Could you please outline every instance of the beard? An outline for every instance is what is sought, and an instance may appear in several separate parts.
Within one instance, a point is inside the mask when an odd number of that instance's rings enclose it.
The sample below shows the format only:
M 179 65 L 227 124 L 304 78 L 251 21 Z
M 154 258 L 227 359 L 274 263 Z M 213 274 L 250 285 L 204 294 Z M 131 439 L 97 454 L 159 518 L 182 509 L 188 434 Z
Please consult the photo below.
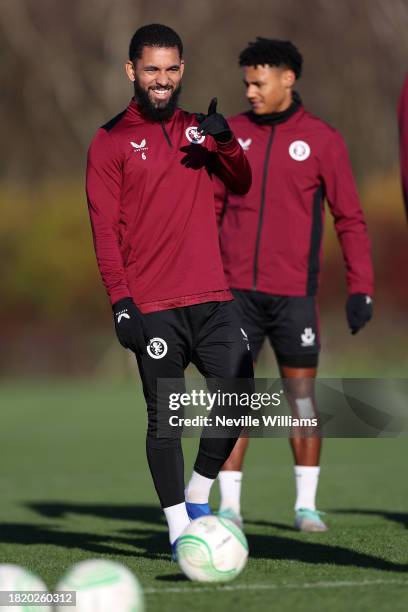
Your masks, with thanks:
M 134 82 L 134 89 L 135 99 L 137 102 L 143 115 L 148 119 L 155 122 L 168 121 L 173 115 L 176 109 L 179 97 L 181 93 L 181 84 L 176 88 L 174 90 L 168 101 L 163 105 L 155 106 L 150 99 L 147 91 L 142 88 L 136 78 Z

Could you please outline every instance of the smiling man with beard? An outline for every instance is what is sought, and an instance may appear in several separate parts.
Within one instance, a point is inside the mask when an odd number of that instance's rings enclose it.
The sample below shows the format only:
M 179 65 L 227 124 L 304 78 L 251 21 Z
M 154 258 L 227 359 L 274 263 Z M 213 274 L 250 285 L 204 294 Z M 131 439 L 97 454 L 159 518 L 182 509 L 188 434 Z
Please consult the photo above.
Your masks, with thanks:
M 131 40 L 126 71 L 136 94 L 126 109 L 97 131 L 89 150 L 87 172 L 87 194 L 98 266 L 112 305 L 117 336 L 122 346 L 135 352 L 148 411 L 147 456 L 154 483 L 169 526 L 170 541 L 174 552 L 176 540 L 192 518 L 209 513 L 208 500 L 210 489 L 221 467 L 233 448 L 236 438 L 201 439 L 192 477 L 185 493 L 183 459 L 180 437 L 159 436 L 158 428 L 160 401 L 158 395 L 158 379 L 184 379 L 184 370 L 191 361 L 206 378 L 232 379 L 237 378 L 251 379 L 253 375 L 252 362 L 224 275 L 219 246 L 215 210 L 213 177 L 217 176 L 232 193 L 245 194 L 251 186 L 251 171 L 245 155 L 223 116 L 216 112 L 216 98 L 211 101 L 207 115 L 195 116 L 176 107 L 184 68 L 182 41 L 174 31 L 163 25 L 153 24 L 138 29 Z
M 145 47 L 136 65 L 130 60 L 126 65 L 127 73 L 130 79 L 134 81 L 135 98 L 142 114 L 147 118 L 153 121 L 166 121 L 170 120 L 176 109 L 181 90 L 181 80 L 184 69 L 184 61 L 180 60 L 177 49 L 173 49 L 171 54 L 175 63 L 167 67 L 166 73 L 161 73 L 155 63 L 167 62 L 169 52 L 168 48 Z

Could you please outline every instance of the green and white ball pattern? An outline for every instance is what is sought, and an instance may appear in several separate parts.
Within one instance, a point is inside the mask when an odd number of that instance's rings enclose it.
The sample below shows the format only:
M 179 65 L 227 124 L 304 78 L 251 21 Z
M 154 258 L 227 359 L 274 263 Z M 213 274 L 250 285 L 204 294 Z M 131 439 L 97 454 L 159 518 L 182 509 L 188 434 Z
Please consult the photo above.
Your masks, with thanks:
M 94 559 L 80 562 L 71 567 L 58 583 L 55 590 L 62 591 L 76 591 L 76 606 L 72 607 L 61 606 L 57 608 L 57 612 L 65 612 L 69 610 L 80 612 L 143 612 L 144 606 L 143 591 L 137 579 L 128 568 L 118 563 L 107 560 Z
M 11 564 L 0 564 L 0 591 L 47 591 L 47 587 L 43 581 L 37 576 L 26 569 L 17 565 Z M 33 606 L 29 604 L 22 605 L 4 606 L 0 607 L 2 612 L 49 612 L 50 606 L 43 606 L 39 605 Z
M 203 582 L 223 582 L 232 580 L 238 576 L 246 565 L 248 554 L 248 545 L 244 533 L 230 520 L 211 515 L 201 517 L 192 521 L 179 538 L 177 545 L 177 556 L 180 567 L 186 576 L 191 580 Z

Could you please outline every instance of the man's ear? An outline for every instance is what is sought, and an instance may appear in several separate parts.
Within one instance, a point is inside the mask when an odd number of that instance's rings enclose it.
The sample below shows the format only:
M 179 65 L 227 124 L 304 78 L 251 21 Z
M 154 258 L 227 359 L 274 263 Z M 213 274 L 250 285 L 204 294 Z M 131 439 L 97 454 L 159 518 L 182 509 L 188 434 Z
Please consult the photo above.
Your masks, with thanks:
M 184 72 L 185 66 L 184 60 L 181 60 L 180 63 L 180 74 L 182 78 Z
M 285 86 L 290 88 L 294 86 L 296 79 L 295 72 L 294 74 L 293 70 L 288 69 L 283 71 L 283 82 Z
M 133 64 L 134 63 L 129 60 L 125 63 L 125 70 L 128 77 L 130 81 L 134 82 L 135 80 L 135 68 Z

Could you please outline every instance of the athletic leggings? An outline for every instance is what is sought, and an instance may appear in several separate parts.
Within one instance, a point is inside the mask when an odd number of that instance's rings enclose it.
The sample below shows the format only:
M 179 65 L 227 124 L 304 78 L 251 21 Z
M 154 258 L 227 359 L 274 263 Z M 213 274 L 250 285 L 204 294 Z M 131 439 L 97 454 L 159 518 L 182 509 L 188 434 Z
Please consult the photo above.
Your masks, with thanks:
M 247 337 L 241 325 L 235 304 L 231 301 L 223 302 L 212 302 L 156 312 L 143 315 L 143 323 L 149 342 L 145 354 L 136 355 L 148 412 L 148 425 L 146 443 L 147 459 L 157 493 L 163 508 L 184 502 L 184 463 L 180 435 L 164 435 L 160 425 L 160 419 L 168 420 L 170 414 L 167 395 L 160 392 L 168 384 L 162 379 L 177 379 L 168 388 L 176 388 L 182 393 L 184 386 L 184 371 L 191 361 L 206 379 L 209 390 L 222 387 L 224 380 L 231 390 L 232 379 L 242 379 L 240 389 L 246 386 L 247 393 L 252 390 L 253 378 L 253 365 Z M 201 437 L 194 470 L 205 477 L 215 479 L 220 469 L 230 454 L 240 433 L 238 428 L 235 437 Z M 212 415 L 222 408 L 214 406 Z

